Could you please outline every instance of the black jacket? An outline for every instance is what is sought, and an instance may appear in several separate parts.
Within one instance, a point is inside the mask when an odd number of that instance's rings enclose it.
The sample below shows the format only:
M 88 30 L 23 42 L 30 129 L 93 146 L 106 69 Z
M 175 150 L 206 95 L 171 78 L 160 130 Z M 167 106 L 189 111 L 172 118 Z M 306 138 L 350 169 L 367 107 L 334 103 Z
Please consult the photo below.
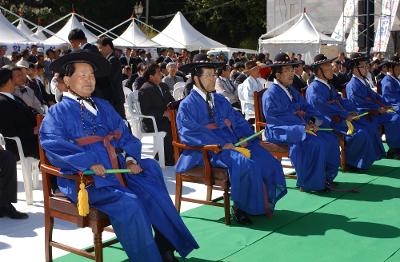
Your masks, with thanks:
M 138 96 L 140 104 L 142 114 L 147 115 L 154 116 L 159 130 L 163 131 L 170 130 L 170 126 L 168 118 L 163 115 L 167 108 L 168 103 L 174 101 L 174 99 L 170 93 L 167 85 L 163 83 L 160 83 L 161 93 L 159 87 L 155 86 L 154 84 L 146 81 L 140 89 Z M 146 132 L 150 132 L 154 131 L 151 119 L 143 119 L 143 127 Z
M 121 65 L 119 60 L 112 54 L 107 57 L 107 59 L 111 65 L 110 69 L 110 73 L 108 77 L 96 78 L 96 86 L 95 90 L 92 95 L 98 97 L 102 98 L 110 102 L 113 106 L 115 110 L 119 113 L 122 118 L 126 119 L 124 106 L 125 98 L 122 86 L 122 78 Z
M 38 158 L 38 140 L 37 135 L 34 134 L 34 129 L 36 125 L 36 121 L 35 116 L 30 107 L 27 106 L 22 100 L 15 96 L 16 101 L 10 98 L 3 94 L 0 94 L 0 113 L 1 117 L 0 126 L 0 133 L 7 137 L 11 137 L 16 136 L 20 138 L 23 148 L 25 156 L 30 156 Z M 19 159 L 17 147 L 14 141 L 6 139 L 6 146 L 7 150 L 13 152 L 15 156 Z
M 303 93 L 305 90 L 307 86 L 307 83 L 302 79 L 301 79 L 296 75 L 294 75 L 292 87 L 294 87 L 298 92 Z

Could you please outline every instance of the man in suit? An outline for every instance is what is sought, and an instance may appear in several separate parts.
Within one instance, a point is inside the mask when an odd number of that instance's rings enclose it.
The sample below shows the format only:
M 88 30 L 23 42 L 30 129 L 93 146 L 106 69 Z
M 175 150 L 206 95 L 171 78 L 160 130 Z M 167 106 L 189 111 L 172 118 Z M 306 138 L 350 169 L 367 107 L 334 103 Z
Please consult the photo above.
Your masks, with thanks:
M 303 67 L 304 66 L 303 61 L 299 61 L 300 63 L 294 66 L 294 74 L 292 86 L 293 87 L 299 92 L 300 92 L 303 96 L 307 87 L 307 83 L 302 79 Z M 293 61 L 297 61 L 296 57 Z
M 137 66 L 137 72 L 132 74 L 128 80 L 126 81 L 125 86 L 126 87 L 132 90 L 138 90 L 143 84 L 145 82 L 143 78 L 143 74 L 147 67 L 146 64 L 142 63 L 139 63 Z M 141 78 L 141 80 L 139 80 L 137 79 Z
M 68 39 L 71 45 L 72 49 L 87 49 L 94 52 L 98 52 L 98 50 L 96 46 L 87 42 L 87 39 L 85 34 L 81 29 L 77 28 L 72 30 L 71 30 L 68 36 Z
M 103 98 L 109 101 L 120 115 L 122 118 L 126 119 L 124 106 L 125 98 L 122 85 L 122 79 L 121 64 L 119 60 L 114 55 L 114 46 L 112 42 L 111 38 L 106 37 L 102 37 L 97 41 L 98 48 L 100 52 L 109 62 L 111 66 L 110 74 L 107 78 L 108 82 L 107 88 L 100 90 L 95 90 L 94 95 L 98 97 Z
M 0 218 L 5 216 L 14 219 L 24 219 L 28 218 L 28 215 L 24 213 L 18 212 L 12 204 L 17 202 L 17 180 L 16 159 L 15 155 L 11 152 L 6 150 L 0 145 Z M 0 110 L 2 116 L 6 117 L 8 115 L 3 114 L 3 106 L 8 102 L 7 100 L 9 92 L 14 88 L 11 80 L 12 76 L 11 70 L 3 68 L 5 69 L 0 69 Z M 1 122 L 7 122 L 6 118 L 1 120 L 0 124 L 1 125 L 6 124 Z M 2 134 L 7 135 L 6 132 Z M 0 132 L 4 132 L 1 129 Z
M 0 133 L 7 137 L 12 137 L 16 136 L 20 138 L 23 148 L 25 156 L 29 156 L 38 158 L 38 145 L 36 123 L 35 117 L 30 108 L 19 98 L 13 95 L 15 90 L 15 86 L 12 80 L 12 70 L 4 68 L 0 70 L 0 75 L 2 80 L 0 83 L 0 113 L 1 117 L 0 126 Z M 18 158 L 18 150 L 14 141 L 6 139 L 6 148 L 10 151 Z
M 142 114 L 147 115 L 154 116 L 156 121 L 157 127 L 159 131 L 165 131 L 167 134 L 164 140 L 164 149 L 166 165 L 170 166 L 174 165 L 172 141 L 172 134 L 170 122 L 167 112 L 166 113 L 168 103 L 174 101 L 174 99 L 170 93 L 167 85 L 161 82 L 161 74 L 159 66 L 156 64 L 151 64 L 146 70 L 143 76 L 146 81 L 140 89 L 138 98 L 139 98 L 140 105 Z M 143 127 L 146 132 L 153 132 L 154 128 L 151 119 L 143 119 Z

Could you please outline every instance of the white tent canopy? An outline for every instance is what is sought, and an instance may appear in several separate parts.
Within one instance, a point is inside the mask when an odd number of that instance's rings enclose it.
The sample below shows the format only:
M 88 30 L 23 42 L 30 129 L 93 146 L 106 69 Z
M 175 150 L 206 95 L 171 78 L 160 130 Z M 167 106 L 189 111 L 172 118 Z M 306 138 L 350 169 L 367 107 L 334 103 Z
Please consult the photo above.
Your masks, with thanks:
M 286 31 L 275 37 L 268 39 L 263 39 L 262 35 L 259 40 L 260 51 L 269 52 L 273 56 L 281 51 L 286 52 L 293 52 L 303 54 L 303 57 L 306 63 L 311 63 L 315 55 L 319 53 L 322 45 L 339 45 L 343 43 L 319 32 L 311 21 L 308 15 L 304 12 L 297 22 Z
M 68 39 L 68 35 L 72 29 L 76 29 L 77 28 L 82 29 L 86 36 L 88 43 L 92 43 L 96 42 L 98 38 L 91 32 L 87 29 L 79 22 L 74 13 L 71 13 L 71 16 L 65 25 L 54 35 L 49 38 L 43 42 L 44 45 L 54 47 L 69 43 Z
M 177 12 L 177 13 L 169 24 L 165 29 L 152 39 L 155 42 L 162 46 L 168 47 L 179 48 L 185 48 L 191 51 L 202 49 L 208 49 L 221 47 L 225 47 L 225 45 L 211 39 L 202 34 L 193 27 L 186 19 L 181 12 Z
M 7 46 L 7 54 L 9 54 L 13 51 L 19 51 L 29 46 L 29 39 L 28 39 L 22 34 L 18 31 L 18 29 L 9 22 L 0 11 L 0 45 L 3 46 Z
M 33 36 L 41 41 L 43 41 L 47 39 L 46 35 L 44 34 L 44 30 L 42 26 L 37 26 L 36 32 L 33 35 Z
M 33 35 L 33 33 L 26 24 L 23 20 L 23 19 L 19 18 L 18 21 L 17 29 L 21 31 L 20 32 L 24 34 L 26 38 L 27 38 L 32 42 L 40 42 L 40 40 Z
M 117 38 L 113 40 L 113 42 L 114 46 L 123 47 L 159 47 L 159 45 L 153 41 L 147 38 L 147 37 L 140 29 L 133 18 L 130 18 L 131 22 L 127 29 Z

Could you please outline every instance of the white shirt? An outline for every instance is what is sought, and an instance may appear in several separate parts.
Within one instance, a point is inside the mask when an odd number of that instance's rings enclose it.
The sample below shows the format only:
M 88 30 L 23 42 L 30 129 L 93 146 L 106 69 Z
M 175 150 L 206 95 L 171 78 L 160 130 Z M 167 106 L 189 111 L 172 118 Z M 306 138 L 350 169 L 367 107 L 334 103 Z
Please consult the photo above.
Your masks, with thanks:
M 290 93 L 287 88 L 282 85 L 277 79 L 275 79 L 273 80 L 274 84 L 277 84 L 287 95 L 290 99 L 292 101 L 293 101 L 293 97 Z
M 263 86 L 258 80 L 251 76 L 248 76 L 244 82 L 238 86 L 238 93 L 239 99 L 241 103 L 242 111 L 245 115 L 245 119 L 247 120 L 255 117 L 254 106 L 254 92 L 256 91 L 260 91 L 264 88 Z
M 5 92 L 0 92 L 0 94 L 2 94 L 14 100 L 15 100 L 15 96 L 14 98 L 13 94 Z
M 84 100 L 83 100 L 79 101 L 77 96 L 69 92 L 63 92 L 63 96 L 66 97 L 68 97 L 72 99 L 78 103 L 81 103 L 83 101 L 83 103 L 86 109 L 90 111 L 93 114 L 97 116 L 98 111 L 88 102 Z
M 193 91 L 195 91 L 200 94 L 202 98 L 206 101 L 207 101 L 206 94 L 199 88 L 194 85 L 193 86 L 192 92 Z M 211 93 L 211 98 L 212 102 L 211 100 L 210 103 L 211 108 L 215 107 L 214 106 L 214 95 L 215 94 Z
M 324 80 L 317 77 L 315 77 L 315 80 L 320 82 L 324 84 L 330 89 L 331 89 L 331 87 L 328 83 L 328 82 Z

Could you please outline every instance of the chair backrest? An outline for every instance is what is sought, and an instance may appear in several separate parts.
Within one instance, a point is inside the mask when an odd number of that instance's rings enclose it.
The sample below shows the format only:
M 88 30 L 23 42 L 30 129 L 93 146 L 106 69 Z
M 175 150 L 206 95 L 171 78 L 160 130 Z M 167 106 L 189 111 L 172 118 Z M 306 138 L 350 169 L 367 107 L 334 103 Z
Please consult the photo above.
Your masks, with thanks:
M 132 130 L 135 135 L 139 135 L 139 133 L 143 133 L 144 131 L 142 124 L 142 118 L 138 115 L 142 115 L 141 111 L 140 104 L 138 96 L 139 92 L 138 90 L 133 90 L 128 96 L 126 100 L 126 101 L 128 105 L 128 110 L 130 117 L 129 121 L 133 130 Z
M 180 100 L 184 98 L 184 89 L 186 84 L 184 83 L 186 82 L 179 82 L 174 85 L 173 94 L 172 94 L 174 98 L 176 101 Z
M 42 177 L 43 191 L 45 198 L 44 200 L 46 204 L 46 200 L 47 201 L 46 197 L 50 197 L 51 195 L 51 184 L 50 180 L 51 176 L 44 173 L 42 173 Z M 38 147 L 39 151 L 40 163 L 43 164 L 50 165 L 50 164 L 41 145 L 40 140 L 40 135 L 38 135 Z M 39 113 L 36 117 L 36 120 L 37 126 L 39 129 L 40 130 L 41 125 L 44 118 L 44 116 L 40 114 Z
M 262 89 L 262 90 L 254 92 L 254 104 L 255 120 L 256 132 L 258 132 L 264 128 L 265 128 L 266 124 L 266 120 L 262 109 L 263 108 L 262 103 L 262 97 L 264 93 L 267 89 Z
M 123 85 L 123 90 L 125 98 L 126 101 L 130 93 L 132 93 L 132 90 L 127 87 Z
M 172 135 L 172 141 L 178 143 L 180 143 L 179 135 L 177 126 L 176 121 L 177 110 L 178 110 L 180 103 L 183 100 L 177 100 L 179 101 L 170 102 L 167 106 L 168 111 L 170 115 L 170 119 Z M 174 152 L 174 156 L 175 164 L 178 160 L 180 155 L 180 150 L 176 147 L 174 146 L 173 148 Z

